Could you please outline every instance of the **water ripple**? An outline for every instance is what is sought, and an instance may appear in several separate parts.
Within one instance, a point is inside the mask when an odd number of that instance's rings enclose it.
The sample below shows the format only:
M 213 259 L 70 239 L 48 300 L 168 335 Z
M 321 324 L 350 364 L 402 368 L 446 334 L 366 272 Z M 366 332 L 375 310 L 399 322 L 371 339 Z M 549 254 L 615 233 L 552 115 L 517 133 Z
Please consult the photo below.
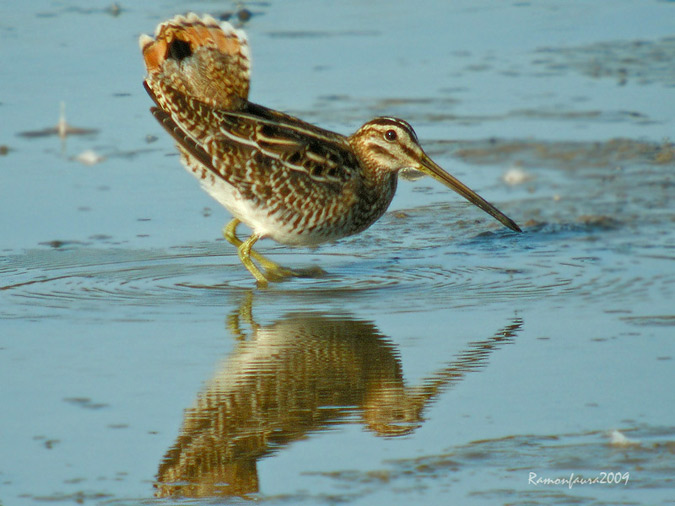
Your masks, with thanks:
M 378 298 L 403 311 L 443 305 L 451 307 L 474 306 L 495 302 L 514 302 L 549 297 L 582 301 L 599 298 L 619 302 L 650 295 L 672 296 L 675 278 L 669 257 L 653 258 L 641 263 L 634 253 L 643 251 L 637 241 L 625 253 L 620 234 L 612 236 L 613 230 L 595 226 L 558 226 L 542 224 L 519 236 L 512 236 L 499 231 L 457 238 L 455 242 L 442 244 L 430 229 L 417 232 L 412 249 L 404 242 L 368 241 L 372 248 L 355 256 L 351 240 L 308 253 L 298 253 L 284 248 L 274 249 L 271 256 L 282 264 L 296 266 L 319 264 L 329 274 L 317 279 L 299 279 L 272 285 L 265 292 L 274 296 L 290 296 L 298 300 L 320 297 L 347 300 L 376 293 Z M 37 249 L 5 257 L 0 265 L 2 280 L 0 295 L 11 303 L 3 306 L 3 317 L 25 316 L 26 311 L 41 313 L 38 307 L 79 309 L 94 304 L 117 304 L 167 308 L 172 303 L 194 303 L 205 306 L 222 304 L 224 295 L 254 287 L 253 281 L 234 255 L 221 242 L 164 250 L 72 248 L 67 250 Z M 390 238 L 391 218 L 376 232 Z M 597 234 L 605 234 L 602 241 L 597 240 Z

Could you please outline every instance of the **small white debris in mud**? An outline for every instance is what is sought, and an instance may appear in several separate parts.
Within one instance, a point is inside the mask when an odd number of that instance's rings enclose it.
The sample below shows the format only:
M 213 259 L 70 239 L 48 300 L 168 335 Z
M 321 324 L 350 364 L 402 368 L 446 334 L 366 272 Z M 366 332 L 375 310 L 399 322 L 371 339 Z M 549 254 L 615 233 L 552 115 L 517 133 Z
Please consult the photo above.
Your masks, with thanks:
M 78 155 L 73 158 L 74 160 L 86 165 L 92 166 L 103 161 L 105 158 L 97 153 L 93 150 L 85 150 Z
M 513 186 L 518 185 L 531 180 L 535 177 L 521 168 L 517 166 L 513 166 L 506 171 L 502 176 L 502 180 L 507 184 Z
M 624 434 L 617 430 L 613 430 L 609 432 L 610 445 L 615 446 L 639 446 L 640 442 L 636 440 L 631 439 L 625 436 Z

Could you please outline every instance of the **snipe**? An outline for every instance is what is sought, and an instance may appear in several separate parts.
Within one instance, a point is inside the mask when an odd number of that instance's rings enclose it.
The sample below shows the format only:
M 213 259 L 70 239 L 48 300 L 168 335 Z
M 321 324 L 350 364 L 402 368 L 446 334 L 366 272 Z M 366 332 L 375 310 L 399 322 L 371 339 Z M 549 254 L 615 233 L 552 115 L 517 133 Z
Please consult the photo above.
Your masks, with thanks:
M 393 198 L 399 170 L 410 168 L 423 172 L 452 189 L 514 231 L 521 231 L 517 224 L 431 160 L 420 146 L 415 132 L 407 122 L 396 118 L 382 117 L 369 121 L 349 137 L 325 130 L 283 113 L 249 102 L 250 57 L 246 35 L 225 22 L 220 25 L 213 17 L 191 14 L 177 17 L 158 25 L 154 38 L 142 34 L 139 42 L 147 70 L 145 87 L 157 106 L 151 109 L 154 116 L 176 141 L 184 166 L 199 179 L 204 189 L 235 217 L 224 229 L 225 238 L 237 247 L 241 261 L 261 285 L 291 276 L 308 275 L 302 271 L 293 271 L 275 264 L 253 250 L 252 246 L 259 238 L 268 237 L 280 243 L 293 246 L 315 245 L 361 232 L 382 216 Z M 240 241 L 235 230 L 241 221 L 251 228 L 253 234 L 245 241 Z

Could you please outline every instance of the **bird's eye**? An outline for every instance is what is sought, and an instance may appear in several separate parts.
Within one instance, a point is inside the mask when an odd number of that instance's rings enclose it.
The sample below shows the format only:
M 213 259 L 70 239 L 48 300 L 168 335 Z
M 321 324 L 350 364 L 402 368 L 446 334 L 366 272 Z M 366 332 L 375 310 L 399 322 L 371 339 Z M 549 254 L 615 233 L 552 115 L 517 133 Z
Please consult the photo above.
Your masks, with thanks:
M 397 138 L 397 134 L 395 130 L 387 130 L 384 135 L 384 138 L 388 141 L 395 141 Z

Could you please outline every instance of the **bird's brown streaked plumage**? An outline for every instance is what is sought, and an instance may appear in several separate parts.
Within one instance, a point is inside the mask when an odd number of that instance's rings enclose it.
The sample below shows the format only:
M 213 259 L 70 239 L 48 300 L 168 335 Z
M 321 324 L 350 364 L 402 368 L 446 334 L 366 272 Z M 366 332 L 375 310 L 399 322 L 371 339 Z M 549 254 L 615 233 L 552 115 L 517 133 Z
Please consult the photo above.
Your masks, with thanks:
M 420 170 L 451 188 L 513 230 L 521 231 L 515 223 L 432 161 L 421 148 L 414 130 L 403 120 L 385 117 L 372 119 L 349 137 L 323 129 L 291 116 L 248 101 L 250 66 L 248 45 L 245 35 L 227 23 L 218 24 L 213 18 L 191 15 L 176 17 L 158 26 L 155 37 L 141 36 L 140 43 L 148 74 L 144 85 L 157 106 L 151 110 L 154 116 L 176 141 L 184 164 L 201 181 L 203 188 L 233 214 L 234 219 L 225 230 L 225 237 L 238 247 L 240 259 L 261 284 L 297 273 L 274 264 L 250 248 L 260 237 L 268 237 L 287 245 L 314 245 L 364 231 L 385 212 L 395 193 L 398 171 L 410 168 Z M 234 233 L 240 221 L 252 228 L 252 235 L 242 243 Z M 264 273 L 252 260 L 263 266 Z

